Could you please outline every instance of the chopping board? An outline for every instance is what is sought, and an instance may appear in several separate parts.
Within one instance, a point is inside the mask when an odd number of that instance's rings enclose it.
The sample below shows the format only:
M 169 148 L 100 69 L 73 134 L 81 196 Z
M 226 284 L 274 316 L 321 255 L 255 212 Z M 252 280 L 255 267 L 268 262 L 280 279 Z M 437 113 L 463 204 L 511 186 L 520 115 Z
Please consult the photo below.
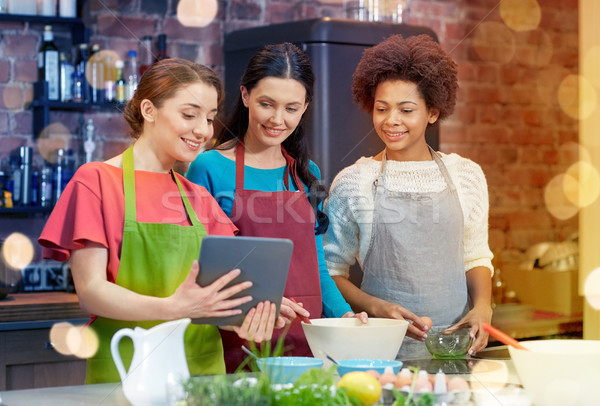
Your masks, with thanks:
M 67 319 L 76 318 L 87 318 L 90 316 L 81 310 L 79 306 L 77 295 L 73 293 L 61 292 L 41 292 L 39 293 L 27 293 L 11 294 L 5 299 L 0 301 L 0 322 L 8 322 L 38 320 Z

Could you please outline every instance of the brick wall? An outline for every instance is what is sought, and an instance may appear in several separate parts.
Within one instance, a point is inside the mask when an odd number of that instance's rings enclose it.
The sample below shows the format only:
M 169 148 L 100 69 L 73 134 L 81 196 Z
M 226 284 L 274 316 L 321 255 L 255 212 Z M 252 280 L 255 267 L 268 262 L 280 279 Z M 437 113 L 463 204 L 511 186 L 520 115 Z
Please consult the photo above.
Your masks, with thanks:
M 409 24 L 428 26 L 435 30 L 443 47 L 450 52 L 459 65 L 460 85 L 459 101 L 455 114 L 441 126 L 441 151 L 456 152 L 479 163 L 487 174 L 490 196 L 490 245 L 506 261 L 518 261 L 526 248 L 536 242 L 565 239 L 577 230 L 577 216 L 564 221 L 553 218 L 546 210 L 543 197 L 545 184 L 577 160 L 577 122 L 562 111 L 557 100 L 557 88 L 566 74 L 577 74 L 578 25 L 576 0 L 539 0 L 542 21 L 534 31 L 515 32 L 503 24 L 497 0 L 410 0 Z M 202 28 L 183 27 L 176 19 L 177 0 L 89 0 L 84 3 L 84 21 L 91 31 L 90 43 L 100 43 L 102 48 L 115 50 L 124 58 L 128 49 L 137 47 L 136 38 L 165 32 L 168 36 L 168 49 L 170 56 L 186 58 L 212 67 L 223 74 L 223 34 L 242 28 L 322 16 L 342 17 L 342 0 L 219 0 L 216 20 Z M 0 159 L 6 157 L 9 151 L 21 145 L 37 146 L 32 136 L 32 115 L 27 105 L 32 101 L 32 84 L 37 78 L 35 60 L 43 26 L 26 23 L 0 22 Z M 92 117 L 99 128 L 102 138 L 101 149 L 105 158 L 118 154 L 128 142 L 125 123 L 120 116 L 109 112 L 77 113 L 55 112 L 51 119 L 61 124 L 58 140 L 77 147 L 76 135 L 84 118 Z M 56 28 L 57 44 L 70 48 L 68 31 Z

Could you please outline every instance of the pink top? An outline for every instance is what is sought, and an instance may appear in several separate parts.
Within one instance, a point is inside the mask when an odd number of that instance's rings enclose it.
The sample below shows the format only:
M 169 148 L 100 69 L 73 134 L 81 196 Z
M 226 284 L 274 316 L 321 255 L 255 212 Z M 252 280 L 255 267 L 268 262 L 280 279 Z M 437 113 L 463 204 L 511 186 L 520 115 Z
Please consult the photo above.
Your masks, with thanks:
M 84 247 L 87 241 L 95 242 L 107 248 L 109 252 L 107 272 L 108 281 L 115 282 L 119 267 L 124 219 L 123 173 L 121 168 L 99 162 L 93 162 L 81 166 L 66 187 L 50 216 L 38 240 L 43 247 L 43 257 L 66 262 L 70 257 L 70 251 Z M 170 174 L 135 170 L 136 180 L 137 221 L 149 223 L 168 223 L 184 225 L 191 225 L 188 218 L 178 189 Z M 206 189 L 191 182 L 177 174 L 180 181 L 199 219 L 206 228 L 207 234 L 222 235 L 232 235 L 237 233 L 237 229 Z

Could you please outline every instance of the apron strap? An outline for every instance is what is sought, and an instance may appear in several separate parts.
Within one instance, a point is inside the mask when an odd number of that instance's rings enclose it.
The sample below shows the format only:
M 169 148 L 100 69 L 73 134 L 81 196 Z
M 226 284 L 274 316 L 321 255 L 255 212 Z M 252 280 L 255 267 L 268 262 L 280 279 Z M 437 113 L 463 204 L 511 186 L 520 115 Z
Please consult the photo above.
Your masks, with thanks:
M 124 188 L 125 212 L 125 217 L 124 215 L 125 222 L 131 221 L 135 222 L 137 220 L 136 211 L 135 179 L 134 161 L 133 154 L 133 143 L 122 155 L 123 176 Z
M 281 149 L 287 163 L 286 169 L 284 175 L 284 183 L 286 190 L 289 190 L 289 177 L 291 172 L 292 174 L 293 180 L 298 190 L 304 192 L 306 191 L 303 183 L 299 179 L 296 172 L 296 162 L 281 145 Z M 236 147 L 236 190 L 244 190 L 244 179 L 245 151 L 243 142 L 239 142 Z
M 132 221 L 137 222 L 136 209 L 135 180 L 135 174 L 133 152 L 133 143 L 123 154 L 123 177 L 124 187 L 125 209 L 125 222 Z M 187 214 L 193 226 L 197 226 L 201 224 L 180 182 L 171 168 L 170 173 L 178 188 Z
M 454 192 L 456 188 L 448 172 L 446 167 L 443 163 L 441 159 L 433 149 L 428 145 L 429 150 L 430 150 L 433 157 L 448 186 L 450 190 L 450 191 Z
M 197 226 L 201 224 L 200 220 L 199 220 L 195 211 L 192 207 L 190 202 L 184 189 L 176 175 L 174 171 L 171 168 L 170 172 L 172 177 L 177 185 L 185 207 L 186 212 L 193 226 Z

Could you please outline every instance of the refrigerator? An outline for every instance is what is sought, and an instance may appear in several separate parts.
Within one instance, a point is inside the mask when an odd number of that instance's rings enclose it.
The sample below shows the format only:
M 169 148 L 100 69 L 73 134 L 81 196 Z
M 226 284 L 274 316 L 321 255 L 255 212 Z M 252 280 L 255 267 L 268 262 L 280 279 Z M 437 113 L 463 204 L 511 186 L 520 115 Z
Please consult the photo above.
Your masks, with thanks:
M 352 164 L 362 156 L 374 156 L 383 149 L 384 145 L 373 129 L 371 115 L 359 109 L 358 104 L 354 103 L 351 90 L 352 76 L 364 50 L 395 34 L 406 36 L 427 34 L 437 41 L 437 36 L 430 28 L 396 23 L 366 22 L 354 20 L 324 17 L 251 28 L 235 31 L 226 35 L 224 39 L 225 86 L 226 93 L 225 111 L 228 116 L 238 97 L 240 80 L 250 58 L 264 45 L 285 42 L 293 43 L 305 51 L 311 60 L 315 76 L 314 98 L 305 116 L 305 130 L 309 143 L 310 158 L 320 167 L 323 183 L 328 187 L 340 170 Z M 428 142 L 434 149 L 438 149 L 439 139 L 438 127 L 428 128 L 426 135 Z

